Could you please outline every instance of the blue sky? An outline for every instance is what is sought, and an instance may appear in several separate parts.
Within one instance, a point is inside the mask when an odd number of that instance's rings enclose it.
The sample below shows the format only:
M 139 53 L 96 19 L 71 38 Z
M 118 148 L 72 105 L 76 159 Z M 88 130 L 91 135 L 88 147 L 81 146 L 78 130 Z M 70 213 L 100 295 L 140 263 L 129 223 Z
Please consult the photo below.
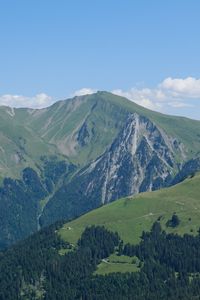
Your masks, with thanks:
M 0 0 L 0 103 L 17 106 L 30 106 L 41 107 L 49 104 L 56 100 L 83 93 L 85 87 L 89 93 L 98 90 L 106 90 L 125 95 L 136 102 L 149 108 L 168 113 L 184 115 L 195 118 L 200 120 L 200 41 L 199 37 L 200 27 L 200 0 L 73 0 Z

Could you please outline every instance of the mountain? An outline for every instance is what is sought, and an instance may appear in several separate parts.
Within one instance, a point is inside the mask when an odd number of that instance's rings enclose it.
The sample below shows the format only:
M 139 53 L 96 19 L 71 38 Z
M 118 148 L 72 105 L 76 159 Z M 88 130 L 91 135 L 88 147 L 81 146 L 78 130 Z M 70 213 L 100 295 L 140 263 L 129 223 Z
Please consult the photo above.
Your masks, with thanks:
M 41 109 L 35 109 L 0 107 L 0 130 L 2 138 L 0 160 L 1 166 L 1 175 L 15 177 L 15 175 L 20 175 L 19 170 L 31 165 L 37 168 L 36 163 L 40 163 L 40 157 L 45 155 L 49 156 L 56 155 L 68 158 L 77 165 L 83 166 L 94 160 L 104 153 L 107 148 L 124 128 L 126 126 L 128 116 L 133 114 L 145 117 L 168 135 L 182 144 L 184 157 L 191 158 L 199 154 L 200 137 L 199 132 L 199 122 L 185 118 L 169 116 L 148 110 L 124 98 L 105 92 L 98 92 L 95 94 L 77 97 L 63 101 L 59 101 L 47 108 Z
M 57 102 L 48 108 L 40 109 L 35 109 L 0 107 L 0 133 L 1 137 L 0 158 L 0 177 L 1 181 L 0 194 L 0 247 L 4 248 L 29 235 L 42 227 L 62 219 L 71 219 L 102 205 L 122 197 L 146 191 L 156 190 L 180 181 L 200 169 L 200 122 L 181 117 L 169 116 L 148 110 L 124 98 L 105 92 L 98 92 L 91 95 L 87 95 Z
M 200 201 L 199 197 L 200 189 L 200 173 L 172 187 L 152 192 L 146 192 L 139 195 L 121 199 L 90 212 L 73 221 L 64 224 L 58 223 L 45 228 L 7 250 L 0 253 L 0 299 L 68 300 L 89 299 L 123 299 L 150 300 L 155 299 L 174 300 L 178 299 L 191 300 L 198 299 L 200 291 L 200 259 L 199 252 L 200 242 L 199 227 Z

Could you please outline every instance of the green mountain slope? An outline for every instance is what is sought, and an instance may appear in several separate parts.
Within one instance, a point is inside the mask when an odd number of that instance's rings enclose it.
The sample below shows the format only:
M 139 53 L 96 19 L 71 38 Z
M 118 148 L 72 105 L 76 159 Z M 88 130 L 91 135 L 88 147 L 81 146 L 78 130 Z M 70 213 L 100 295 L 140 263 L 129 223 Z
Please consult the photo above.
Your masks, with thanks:
M 44 140 L 57 146 L 58 151 L 70 157 L 74 157 L 80 163 L 84 164 L 92 159 L 94 159 L 104 152 L 107 145 L 109 145 L 121 128 L 127 117 L 127 113 L 137 113 L 148 118 L 162 129 L 169 135 L 177 139 L 185 145 L 186 156 L 189 158 L 199 153 L 200 145 L 200 122 L 182 117 L 169 116 L 146 109 L 122 97 L 106 92 L 97 92 L 96 94 L 77 97 L 63 101 L 58 102 L 46 109 L 34 111 L 31 115 L 31 119 L 28 120 L 29 126 L 41 136 Z M 81 128 L 84 135 L 84 129 L 87 136 L 85 140 L 79 134 Z M 69 141 L 72 144 L 68 146 Z M 81 137 L 84 140 L 81 142 Z
M 87 95 L 58 102 L 49 107 L 42 109 L 35 109 L 0 107 L 0 209 L 1 213 L 0 232 L 0 245 L 9 245 L 35 231 L 42 226 L 46 226 L 62 219 L 68 220 L 83 214 L 102 205 L 120 198 L 146 191 L 156 190 L 178 182 L 190 174 L 200 170 L 200 122 L 184 118 L 168 116 L 146 109 L 126 99 L 107 92 L 98 92 L 91 95 Z M 32 187 L 23 177 L 24 171 L 31 168 L 28 181 L 32 182 L 32 175 L 40 184 L 43 191 L 40 195 L 32 191 Z M 26 221 L 30 218 L 31 222 Z
M 12 109 L 8 107 L 0 107 L 0 135 L 1 139 L 0 154 L 0 177 L 2 178 L 8 176 L 14 178 L 19 178 L 22 170 L 26 167 L 32 167 L 38 170 L 37 164 L 41 156 L 45 154 L 50 156 L 55 154 L 55 146 L 50 145 L 46 142 L 33 130 L 27 125 L 23 122 L 28 118 L 28 110 L 24 109 Z
M 1 138 L 0 159 L 1 177 L 5 176 L 18 177 L 22 169 L 27 166 L 34 166 L 37 170 L 37 164 L 40 164 L 40 156 L 44 155 L 58 155 L 69 159 L 73 162 L 82 166 L 86 165 L 93 160 L 105 152 L 108 146 L 114 141 L 127 119 L 128 114 L 136 113 L 149 119 L 169 136 L 176 139 L 182 145 L 185 160 L 198 156 L 200 149 L 200 122 L 181 117 L 169 116 L 148 110 L 122 97 L 106 92 L 97 92 L 96 94 L 77 97 L 63 101 L 59 101 L 48 108 L 40 109 L 33 109 L 0 107 L 0 132 Z
M 153 192 L 142 193 L 134 197 L 129 197 L 121 199 L 97 209 L 84 215 L 79 218 L 65 224 L 59 233 L 63 239 L 73 244 L 75 244 L 87 226 L 94 225 L 102 225 L 113 231 L 117 231 L 126 243 L 138 243 L 143 230 L 145 231 L 149 231 L 153 223 L 159 218 L 163 228 L 168 232 L 172 232 L 181 234 L 185 233 L 196 234 L 200 226 L 200 174 L 197 174 L 195 177 L 187 179 L 183 182 L 172 187 Z M 173 229 L 166 227 L 166 223 L 171 217 L 173 213 L 177 214 L 181 221 L 179 226 Z
M 64 101 L 58 102 L 48 109 L 40 111 L 35 111 L 32 115 L 32 119 L 29 125 L 34 130 L 47 142 L 56 146 L 58 152 L 68 157 L 77 164 L 84 165 L 96 158 L 104 152 L 106 148 L 112 141 L 121 128 L 122 124 L 125 120 L 125 114 L 119 111 L 117 106 L 112 105 L 109 101 L 105 102 L 101 101 L 98 95 L 92 95 L 88 96 L 78 97 Z

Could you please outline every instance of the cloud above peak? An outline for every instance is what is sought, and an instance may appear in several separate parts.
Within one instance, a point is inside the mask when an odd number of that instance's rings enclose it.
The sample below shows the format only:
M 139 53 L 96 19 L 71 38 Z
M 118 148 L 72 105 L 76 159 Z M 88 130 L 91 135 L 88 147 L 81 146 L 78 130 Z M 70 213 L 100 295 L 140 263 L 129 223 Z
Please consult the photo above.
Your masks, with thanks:
M 73 96 L 80 96 L 92 94 L 96 92 L 97 90 L 90 88 L 84 88 L 80 89 L 76 91 L 71 95 Z
M 162 106 L 158 103 L 160 102 L 154 101 L 158 98 L 162 98 L 162 95 L 157 93 L 157 91 L 156 90 L 152 90 L 148 88 L 139 89 L 133 88 L 129 89 L 131 90 L 125 91 L 124 91 L 120 89 L 113 90 L 112 93 L 121 96 L 125 97 L 130 100 L 131 100 L 136 103 L 149 109 L 155 110 L 159 110 L 161 107 Z
M 120 89 L 112 90 L 113 93 L 118 95 L 123 96 L 146 108 L 162 112 L 173 112 L 173 110 L 176 115 L 180 109 L 196 107 L 200 107 L 200 102 L 196 99 L 200 99 L 200 80 L 192 77 L 188 77 L 184 79 L 180 78 L 173 78 L 169 77 L 165 79 L 154 88 L 132 88 L 126 91 Z

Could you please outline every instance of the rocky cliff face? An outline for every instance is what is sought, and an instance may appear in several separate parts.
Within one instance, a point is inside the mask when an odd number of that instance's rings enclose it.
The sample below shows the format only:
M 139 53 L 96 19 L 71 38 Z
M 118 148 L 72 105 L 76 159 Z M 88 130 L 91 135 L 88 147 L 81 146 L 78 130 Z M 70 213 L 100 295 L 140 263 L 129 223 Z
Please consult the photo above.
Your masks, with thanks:
M 99 158 L 90 165 L 87 169 L 80 173 L 80 177 L 92 177 L 93 179 L 88 182 L 85 192 L 88 196 L 92 194 L 97 182 L 101 182 L 101 197 L 100 201 L 104 203 L 112 201 L 120 197 L 127 195 L 135 194 L 143 191 L 152 190 L 162 187 L 165 183 L 169 181 L 172 176 L 174 168 L 178 169 L 175 165 L 175 156 L 178 151 L 181 155 L 181 151 L 177 146 L 175 140 L 171 139 L 151 122 L 147 118 L 142 117 L 135 113 L 136 114 L 130 114 L 124 127 L 109 149 Z
M 60 214 L 64 218 L 68 218 L 82 213 L 98 206 L 115 200 L 121 197 L 139 193 L 139 192 L 155 190 L 167 185 L 171 182 L 174 173 L 178 171 L 178 166 L 174 157 L 184 155 L 182 145 L 175 139 L 168 136 L 152 122 L 148 119 L 135 113 L 127 115 L 127 120 L 124 126 L 109 148 L 99 157 L 86 167 L 75 175 L 71 182 L 61 188 L 49 202 L 45 208 L 42 218 L 44 225 L 48 224 L 51 218 L 55 216 L 54 222 Z M 57 213 L 52 215 L 52 211 Z

